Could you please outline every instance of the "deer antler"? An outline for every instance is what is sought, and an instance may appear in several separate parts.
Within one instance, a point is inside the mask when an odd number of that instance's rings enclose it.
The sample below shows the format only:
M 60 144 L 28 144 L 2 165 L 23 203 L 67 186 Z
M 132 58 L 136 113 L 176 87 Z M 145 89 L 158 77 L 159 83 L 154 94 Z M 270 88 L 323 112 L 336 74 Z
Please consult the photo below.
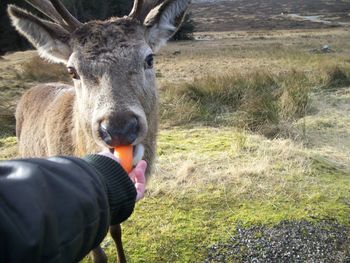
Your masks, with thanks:
M 135 0 L 134 3 L 133 7 L 129 15 L 129 17 L 139 19 L 141 14 L 143 4 L 143 0 Z
M 73 31 L 82 25 L 83 24 L 79 21 L 71 14 L 70 13 L 59 0 L 50 0 L 50 1 L 53 5 L 57 11 L 68 25 L 72 31 Z
M 50 18 L 55 22 L 63 26 L 66 24 L 65 22 L 59 14 L 55 9 L 51 3 L 51 2 L 44 0 L 26 0 L 27 4 L 28 3 L 45 15 Z
M 25 0 L 35 8 L 60 25 L 64 28 L 71 32 L 82 25 L 82 23 L 80 22 L 74 17 L 68 11 L 59 0 Z

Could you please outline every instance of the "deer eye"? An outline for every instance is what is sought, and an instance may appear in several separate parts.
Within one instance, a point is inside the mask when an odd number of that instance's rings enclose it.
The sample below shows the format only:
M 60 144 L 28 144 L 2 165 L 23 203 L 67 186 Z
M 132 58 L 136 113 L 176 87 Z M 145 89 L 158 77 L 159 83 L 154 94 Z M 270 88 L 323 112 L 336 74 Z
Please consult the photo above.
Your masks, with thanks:
M 78 79 L 76 80 L 80 79 L 80 78 L 75 68 L 73 67 L 67 67 L 68 72 L 73 79 Z
M 154 54 L 151 54 L 147 56 L 145 60 L 144 68 L 147 69 L 152 69 L 153 67 L 154 62 L 153 55 Z

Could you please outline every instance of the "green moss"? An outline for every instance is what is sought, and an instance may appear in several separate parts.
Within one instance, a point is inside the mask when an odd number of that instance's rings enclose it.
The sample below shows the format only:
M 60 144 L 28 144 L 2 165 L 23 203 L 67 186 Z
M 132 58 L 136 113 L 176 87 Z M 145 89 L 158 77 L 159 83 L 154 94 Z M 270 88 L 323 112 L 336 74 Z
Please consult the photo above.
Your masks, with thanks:
M 199 154 L 205 154 L 205 156 L 221 154 L 225 152 L 232 152 L 236 149 L 244 147 L 246 143 L 247 137 L 243 133 L 234 131 L 231 129 L 204 129 L 198 128 L 196 129 L 174 129 L 161 131 L 158 141 L 158 155 L 159 157 L 192 152 Z M 217 134 L 221 134 L 218 137 Z

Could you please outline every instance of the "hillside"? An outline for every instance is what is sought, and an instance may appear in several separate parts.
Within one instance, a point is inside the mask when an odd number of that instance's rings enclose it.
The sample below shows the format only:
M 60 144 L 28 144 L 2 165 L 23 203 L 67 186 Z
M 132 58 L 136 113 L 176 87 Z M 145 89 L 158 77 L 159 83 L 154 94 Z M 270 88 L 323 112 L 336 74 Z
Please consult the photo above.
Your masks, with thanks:
M 194 0 L 191 10 L 195 23 L 196 21 L 198 31 L 220 31 L 243 30 L 252 30 L 297 29 L 327 28 L 349 24 L 350 22 L 350 1 L 346 0 L 273 0 L 250 1 L 242 0 Z

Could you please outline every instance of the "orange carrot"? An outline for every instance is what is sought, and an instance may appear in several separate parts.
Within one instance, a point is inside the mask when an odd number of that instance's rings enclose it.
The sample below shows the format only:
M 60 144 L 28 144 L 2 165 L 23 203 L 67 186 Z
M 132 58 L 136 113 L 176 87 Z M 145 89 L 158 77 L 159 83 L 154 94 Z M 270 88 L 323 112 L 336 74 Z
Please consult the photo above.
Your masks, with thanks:
M 114 148 L 114 155 L 120 160 L 120 164 L 127 173 L 130 173 L 133 167 L 133 146 L 131 145 L 127 145 L 125 146 L 119 146 Z

